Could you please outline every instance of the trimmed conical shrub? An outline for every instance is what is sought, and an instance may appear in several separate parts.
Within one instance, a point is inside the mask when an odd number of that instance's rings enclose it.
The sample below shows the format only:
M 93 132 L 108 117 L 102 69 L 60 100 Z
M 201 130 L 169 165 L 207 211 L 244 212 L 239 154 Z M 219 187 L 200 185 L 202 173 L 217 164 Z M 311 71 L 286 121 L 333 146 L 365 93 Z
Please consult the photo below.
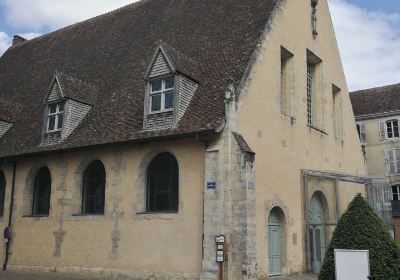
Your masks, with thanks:
M 395 242 L 390 235 L 383 222 L 359 193 L 350 204 L 347 210 L 341 217 L 335 230 L 330 244 L 326 253 L 323 265 L 319 275 L 319 280 L 335 280 L 334 249 L 369 250 L 370 264 L 370 270 L 371 276 L 376 276 L 372 279 L 396 280 L 400 279 L 400 251 Z

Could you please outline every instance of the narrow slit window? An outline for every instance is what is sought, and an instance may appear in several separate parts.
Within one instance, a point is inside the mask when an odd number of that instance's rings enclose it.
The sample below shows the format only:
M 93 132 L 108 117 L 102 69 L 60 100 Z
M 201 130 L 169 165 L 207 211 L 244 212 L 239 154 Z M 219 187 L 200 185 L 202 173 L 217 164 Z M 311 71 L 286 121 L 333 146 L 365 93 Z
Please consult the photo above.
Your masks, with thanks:
M 335 138 L 339 140 L 343 140 L 343 129 L 342 110 L 342 99 L 341 92 L 340 88 L 339 88 L 334 85 L 332 85 L 333 103 L 333 120 L 334 132 Z M 360 131 L 359 136 L 361 132 L 362 131 Z
M 281 85 L 280 89 L 281 109 L 281 113 L 286 116 L 290 117 L 294 117 L 294 83 L 293 54 L 281 46 Z
M 323 98 L 324 92 L 322 76 L 323 76 L 322 69 L 322 60 L 314 54 L 311 51 L 307 50 L 307 58 L 306 81 L 306 101 L 307 125 L 318 129 L 324 131 L 324 111 L 325 111 Z
M 313 79 L 314 65 L 310 64 L 312 63 L 307 63 L 307 123 L 308 125 L 312 125 L 313 111 L 312 105 L 313 103 Z

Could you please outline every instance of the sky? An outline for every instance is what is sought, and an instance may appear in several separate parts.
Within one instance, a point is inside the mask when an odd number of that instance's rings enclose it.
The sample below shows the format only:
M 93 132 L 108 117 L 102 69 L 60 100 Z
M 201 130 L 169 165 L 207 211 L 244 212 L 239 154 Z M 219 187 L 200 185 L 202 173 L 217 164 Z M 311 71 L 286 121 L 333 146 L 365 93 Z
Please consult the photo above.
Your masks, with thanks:
M 348 85 L 350 91 L 398 83 L 400 83 L 400 0 L 328 0 Z M 66 26 L 115 9 L 136 1 L 134 0 L 0 0 L 0 56 L 10 45 L 14 34 L 30 39 Z

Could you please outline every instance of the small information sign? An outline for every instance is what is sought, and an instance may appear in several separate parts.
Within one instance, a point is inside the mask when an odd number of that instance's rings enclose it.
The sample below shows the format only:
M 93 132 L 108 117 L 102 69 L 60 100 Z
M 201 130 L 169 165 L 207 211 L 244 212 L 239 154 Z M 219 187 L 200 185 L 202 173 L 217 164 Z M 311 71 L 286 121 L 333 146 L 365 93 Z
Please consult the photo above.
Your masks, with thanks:
M 255 190 L 255 183 L 252 181 L 248 181 L 248 189 L 251 190 Z
M 224 262 L 224 253 L 223 251 L 219 251 L 218 249 L 217 254 L 217 262 Z
M 5 227 L 4 232 L 3 230 L 4 243 L 8 243 L 11 236 L 11 229 L 9 227 Z
M 216 189 L 216 182 L 207 182 L 207 189 Z
M 225 243 L 225 236 L 223 235 L 218 235 L 220 236 L 216 236 L 216 243 Z

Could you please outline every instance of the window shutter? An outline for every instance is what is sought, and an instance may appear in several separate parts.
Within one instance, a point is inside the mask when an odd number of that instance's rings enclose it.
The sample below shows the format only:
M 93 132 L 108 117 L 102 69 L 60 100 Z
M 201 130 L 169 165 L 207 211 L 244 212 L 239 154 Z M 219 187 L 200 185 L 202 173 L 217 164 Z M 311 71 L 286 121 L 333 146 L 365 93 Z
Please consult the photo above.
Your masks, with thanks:
M 361 142 L 366 142 L 367 140 L 366 132 L 365 128 L 365 124 L 364 123 L 360 123 L 360 138 Z
M 389 186 L 383 186 L 384 192 L 384 202 L 390 202 L 392 200 L 392 196 L 391 187 Z
M 396 172 L 394 173 L 400 173 L 400 149 L 393 150 L 395 151 L 395 158 Z
M 395 158 L 395 150 L 391 150 L 389 151 L 388 152 L 388 157 L 389 169 L 389 173 L 391 174 L 396 173 Z
M 379 124 L 379 130 L 380 140 L 384 140 L 386 138 L 385 135 L 385 123 L 384 121 L 380 121 Z

